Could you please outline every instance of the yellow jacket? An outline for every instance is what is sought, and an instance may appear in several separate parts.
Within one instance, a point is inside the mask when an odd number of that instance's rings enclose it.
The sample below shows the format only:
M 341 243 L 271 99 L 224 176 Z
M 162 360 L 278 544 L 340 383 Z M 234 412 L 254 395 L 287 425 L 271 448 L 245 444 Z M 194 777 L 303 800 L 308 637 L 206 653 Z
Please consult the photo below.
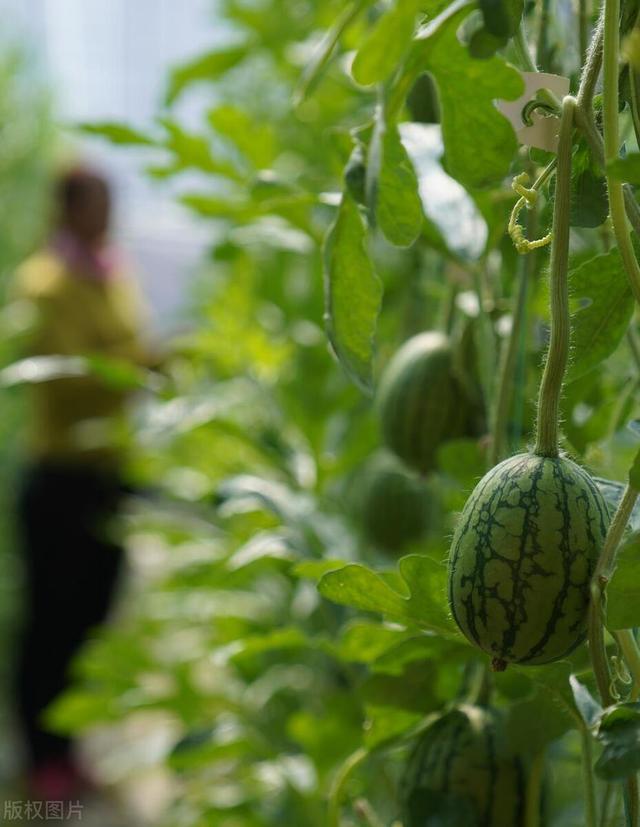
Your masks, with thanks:
M 109 278 L 100 280 L 71 271 L 63 259 L 50 250 L 44 250 L 27 259 L 16 273 L 16 296 L 29 303 L 33 321 L 27 355 L 102 356 L 144 364 L 148 358 L 141 337 L 141 302 L 133 280 L 124 271 L 112 273 Z M 123 414 L 127 394 L 120 390 L 115 390 L 95 376 L 57 378 L 32 384 L 30 450 L 36 458 L 67 462 L 111 462 L 117 459 L 117 424 Z

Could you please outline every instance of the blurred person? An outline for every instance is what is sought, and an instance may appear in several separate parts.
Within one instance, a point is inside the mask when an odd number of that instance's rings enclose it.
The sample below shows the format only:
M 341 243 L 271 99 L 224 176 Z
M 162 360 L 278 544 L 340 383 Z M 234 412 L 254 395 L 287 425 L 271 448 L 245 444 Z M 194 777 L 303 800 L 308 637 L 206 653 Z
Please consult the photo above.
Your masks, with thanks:
M 29 793 L 38 799 L 61 800 L 76 795 L 83 785 L 82 770 L 74 763 L 71 740 L 47 732 L 40 719 L 44 709 L 66 688 L 69 664 L 92 628 L 104 621 L 112 601 L 124 553 L 111 531 L 121 498 L 123 458 L 115 437 L 129 394 L 110 387 L 92 375 L 54 377 L 31 385 L 28 459 L 17 508 L 25 571 L 25 618 L 18 654 L 17 676 L 18 712 L 27 747 Z M 140 302 L 133 281 L 109 239 L 111 199 L 108 182 L 94 170 L 78 168 L 62 174 L 55 186 L 55 228 L 47 245 L 21 265 L 16 275 L 16 293 L 30 305 L 33 318 L 27 356 L 72 356 L 95 355 L 143 365 L 148 358 L 141 334 Z

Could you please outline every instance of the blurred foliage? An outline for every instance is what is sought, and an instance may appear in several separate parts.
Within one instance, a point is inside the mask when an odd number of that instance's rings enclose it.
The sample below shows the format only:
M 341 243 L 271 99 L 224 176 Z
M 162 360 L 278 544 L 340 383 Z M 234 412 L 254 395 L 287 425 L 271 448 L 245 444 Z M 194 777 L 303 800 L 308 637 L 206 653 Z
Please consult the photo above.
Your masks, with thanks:
M 17 355 L 16 343 L 25 320 L 5 307 L 12 271 L 37 245 L 42 239 L 48 217 L 48 195 L 53 157 L 53 128 L 48 97 L 41 79 L 33 68 L 27 51 L 17 44 L 10 44 L 3 39 L 0 49 L 0 194 L 0 322 L 2 329 L 0 340 L 0 366 L 13 363 Z M 0 671 L 6 684 L 10 673 L 15 618 L 19 610 L 20 572 L 15 553 L 13 514 L 21 459 L 21 441 L 17 439 L 24 417 L 24 402 L 21 393 L 0 383 L 0 403 L 2 410 L 0 421 L 0 651 Z M 7 699 L 4 695 L 0 699 L 3 717 L 7 715 L 4 705 Z

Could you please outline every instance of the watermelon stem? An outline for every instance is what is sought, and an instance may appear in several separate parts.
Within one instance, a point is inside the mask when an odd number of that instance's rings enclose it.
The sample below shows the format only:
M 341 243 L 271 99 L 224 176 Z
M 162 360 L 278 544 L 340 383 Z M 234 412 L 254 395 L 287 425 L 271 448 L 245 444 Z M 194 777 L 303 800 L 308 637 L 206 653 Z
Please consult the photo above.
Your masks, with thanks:
M 570 228 L 571 160 L 574 114 L 576 107 L 575 98 L 568 96 L 563 99 L 557 157 L 556 187 L 553 216 L 553 238 L 551 252 L 550 283 L 551 331 L 549 347 L 539 392 L 535 452 L 539 456 L 555 458 L 559 453 L 559 413 L 560 399 L 569 351 L 570 322 L 567 278 Z
M 539 827 L 541 819 L 541 800 L 544 777 L 546 752 L 544 748 L 537 751 L 532 759 L 529 771 L 529 775 L 526 792 L 526 806 L 525 823 L 526 827 Z

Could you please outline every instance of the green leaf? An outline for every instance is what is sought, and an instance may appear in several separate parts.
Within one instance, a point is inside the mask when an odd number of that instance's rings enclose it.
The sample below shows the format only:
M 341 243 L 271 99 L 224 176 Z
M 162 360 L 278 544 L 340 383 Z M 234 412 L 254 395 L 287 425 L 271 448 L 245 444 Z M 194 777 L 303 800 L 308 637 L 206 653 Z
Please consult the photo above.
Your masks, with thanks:
M 517 752 L 534 754 L 575 726 L 568 710 L 559 704 L 552 694 L 540 687 L 533 696 L 514 703 L 509 707 L 506 725 L 506 730 L 511 748 Z M 544 726 L 540 725 L 544 720 Z
M 592 728 L 599 720 L 602 713 L 602 707 L 593 697 L 587 688 L 577 679 L 575 675 L 571 675 L 570 680 L 570 684 L 576 706 L 588 728 Z
M 379 707 L 372 705 L 366 705 L 367 719 L 364 726 L 364 736 L 365 746 L 370 750 L 386 745 L 405 735 L 410 730 L 414 728 L 424 717 L 421 713 L 411 712 L 404 709 L 395 709 L 386 705 Z
M 446 567 L 430 558 L 417 555 L 408 555 L 399 562 L 400 576 L 409 593 L 406 597 L 388 584 L 381 575 L 360 564 L 350 564 L 339 570 L 326 573 L 319 583 L 318 588 L 322 596 L 339 604 L 381 614 L 393 621 L 429 630 L 461 642 L 460 636 L 450 615 L 446 599 Z
M 597 736 L 604 746 L 603 751 L 595 766 L 596 775 L 608 781 L 626 778 L 640 769 L 640 705 L 636 703 L 626 703 L 617 705 L 607 710 L 602 717 Z
M 358 142 L 353 149 L 344 170 L 343 174 L 345 185 L 349 193 L 356 202 L 362 205 L 366 205 L 366 161 L 365 148 L 361 142 Z
M 382 577 L 363 565 L 359 564 L 350 564 L 338 570 L 326 573 L 319 582 L 318 589 L 323 596 L 335 603 L 355 608 L 364 611 L 379 613 L 392 620 L 400 622 L 408 622 L 407 599 L 389 586 Z
M 479 0 L 479 4 L 487 31 L 495 37 L 508 38 L 513 36 L 517 30 L 524 10 L 524 0 Z
M 396 124 L 386 120 L 384 109 L 380 106 L 377 111 L 374 132 L 370 146 L 366 177 L 367 200 L 381 230 L 389 242 L 399 247 L 408 247 L 414 242 L 420 233 L 424 220 L 416 173 L 410 158 L 401 140 Z
M 620 482 L 594 477 L 596 483 L 607 504 L 610 515 L 614 514 L 624 493 L 626 486 Z M 637 501 L 634 507 L 628 524 L 628 528 L 633 531 L 640 531 L 640 501 Z
M 241 154 L 257 169 L 264 169 L 271 166 L 277 153 L 275 134 L 271 124 L 264 122 L 257 122 L 246 112 L 232 105 L 222 105 L 208 113 L 207 117 L 209 122 L 215 130 L 235 145 Z
M 640 534 L 634 532 L 623 544 L 618 554 L 616 568 L 607 586 L 607 627 L 611 630 L 629 629 L 640 626 Z
M 244 180 L 234 165 L 223 159 L 213 158 L 211 145 L 209 139 L 203 135 L 186 131 L 175 121 L 164 117 L 160 122 L 167 132 L 167 136 L 163 147 L 173 155 L 172 161 L 164 173 L 171 174 L 188 169 L 197 169 L 209 174 L 223 176 L 239 182 Z
M 640 492 L 640 449 L 639 449 L 629 470 L 629 486 L 636 491 Z M 638 505 L 637 500 L 635 505 Z
M 497 51 L 505 47 L 508 39 L 501 37 L 497 37 L 489 32 L 485 27 L 482 27 L 474 32 L 469 41 L 469 51 L 472 57 L 479 59 L 487 59 L 493 57 Z
M 380 707 L 390 707 L 416 713 L 425 713 L 433 711 L 441 707 L 442 701 L 437 692 L 436 667 L 427 661 L 418 661 L 404 665 L 400 674 L 394 675 L 382 673 L 371 674 L 364 683 L 361 691 L 366 703 Z
M 126 125 L 113 122 L 105 122 L 101 123 L 78 123 L 75 128 L 86 134 L 101 137 L 116 145 L 143 146 L 155 146 L 157 143 L 153 138 L 141 132 Z
M 468 188 L 482 188 L 497 182 L 507 175 L 518 146 L 514 130 L 509 121 L 496 108 L 495 99 L 513 100 L 523 93 L 523 81 L 519 73 L 502 59 L 496 56 L 486 60 L 475 60 L 460 42 L 457 33 L 461 22 L 474 7 L 463 1 L 453 4 L 437 18 L 422 29 L 415 40 L 403 74 L 393 93 L 404 96 L 406 86 L 425 70 L 431 73 L 438 87 L 444 142 L 446 149 L 444 162 L 447 172 Z
M 587 300 L 589 304 L 575 312 L 572 321 L 572 347 L 573 359 L 567 374 L 567 382 L 574 381 L 595 368 L 616 350 L 628 327 L 633 310 L 633 300 L 619 252 L 617 248 L 589 260 L 569 274 L 569 283 L 573 300 Z
M 618 158 L 610 162 L 607 167 L 607 171 L 613 178 L 627 182 L 636 185 L 640 185 L 640 153 L 629 153 L 625 158 Z
M 609 209 L 606 179 L 602 173 L 601 169 L 594 163 L 586 143 L 582 140 L 574 153 L 572 162 L 571 226 L 587 228 L 593 228 L 600 227 L 608 217 Z
M 179 66 L 171 72 L 165 97 L 166 104 L 172 104 L 188 86 L 196 82 L 212 82 L 218 80 L 221 76 L 241 62 L 250 52 L 250 45 L 242 45 L 223 50 L 216 50 L 205 53 L 186 63 Z
M 48 728 L 60 734 L 70 735 L 80 733 L 97 725 L 122 719 L 123 711 L 118 702 L 109 692 L 77 688 L 68 690 L 58 697 L 49 706 L 44 714 L 44 719 Z
M 330 341 L 339 360 L 349 375 L 362 390 L 372 393 L 372 367 L 375 331 L 382 300 L 382 285 L 374 270 L 366 245 L 366 226 L 356 203 L 349 194 L 344 193 L 336 220 L 327 236 L 324 249 L 325 269 L 326 323 Z
M 374 1 L 372 0 L 353 0 L 345 6 L 341 15 L 337 18 L 332 26 L 325 34 L 315 54 L 303 73 L 298 86 L 294 94 L 294 105 L 297 106 L 309 96 L 323 76 L 327 66 L 341 37 L 364 9 Z
M 352 65 L 351 72 L 357 83 L 365 86 L 384 81 L 397 67 L 408 47 L 415 28 L 416 16 L 422 5 L 421 0 L 398 0 L 397 4 L 380 17 L 367 36 L 357 53 Z
M 386 626 L 376 622 L 357 620 L 347 625 L 343 630 L 335 651 L 342 660 L 363 663 L 369 663 L 375 660 L 402 641 L 407 640 L 410 634 L 406 631 Z

